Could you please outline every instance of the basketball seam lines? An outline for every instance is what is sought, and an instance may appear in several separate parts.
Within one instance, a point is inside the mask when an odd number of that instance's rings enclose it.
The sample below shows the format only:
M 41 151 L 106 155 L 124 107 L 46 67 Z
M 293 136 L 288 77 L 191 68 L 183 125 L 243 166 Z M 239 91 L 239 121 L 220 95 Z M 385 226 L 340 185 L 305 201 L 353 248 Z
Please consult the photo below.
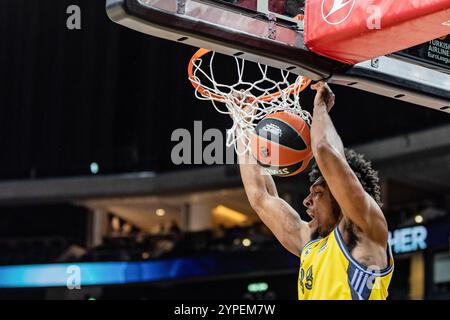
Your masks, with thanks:
M 291 151 L 302 152 L 306 151 L 311 148 L 307 144 L 307 148 L 302 150 L 293 149 L 293 148 L 283 145 L 282 145 L 278 143 L 281 146 L 288 149 L 293 150 Z M 265 140 L 269 142 L 275 142 L 267 139 L 267 138 L 260 136 L 257 134 L 258 137 Z
M 304 162 L 306 158 L 303 159 L 298 162 L 296 162 L 280 165 L 275 165 L 279 167 L 281 166 L 285 167 L 290 166 L 301 163 L 303 164 L 303 162 Z M 269 142 L 273 142 L 269 140 L 267 140 L 267 139 L 260 136 L 257 136 Z M 303 150 L 299 151 L 301 150 L 297 150 L 287 147 L 286 148 L 290 149 L 294 151 L 298 151 L 302 152 Z M 259 161 L 261 160 L 256 159 Z M 269 165 L 272 166 L 274 165 Z M 284 147 L 286 146 L 282 146 Z
M 273 120 L 278 121 L 290 127 L 294 132 L 298 132 L 298 130 L 296 129 L 288 123 L 283 120 L 282 120 L 275 118 L 267 118 Z M 300 135 L 299 136 L 301 140 L 306 146 L 308 149 L 308 145 Z

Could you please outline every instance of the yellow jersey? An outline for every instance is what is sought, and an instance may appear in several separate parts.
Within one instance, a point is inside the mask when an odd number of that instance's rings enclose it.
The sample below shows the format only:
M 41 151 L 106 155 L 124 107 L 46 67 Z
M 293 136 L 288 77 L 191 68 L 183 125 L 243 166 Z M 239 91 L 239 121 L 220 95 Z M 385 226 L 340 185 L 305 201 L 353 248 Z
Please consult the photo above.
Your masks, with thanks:
M 305 245 L 301 252 L 300 259 L 300 269 L 298 281 L 298 300 L 385 300 L 388 295 L 388 287 L 393 273 L 394 265 L 392 254 L 389 245 L 388 253 L 390 262 L 388 267 L 381 271 L 375 267 L 366 267 L 358 263 L 349 253 L 343 241 L 338 226 L 327 237 L 311 241 Z

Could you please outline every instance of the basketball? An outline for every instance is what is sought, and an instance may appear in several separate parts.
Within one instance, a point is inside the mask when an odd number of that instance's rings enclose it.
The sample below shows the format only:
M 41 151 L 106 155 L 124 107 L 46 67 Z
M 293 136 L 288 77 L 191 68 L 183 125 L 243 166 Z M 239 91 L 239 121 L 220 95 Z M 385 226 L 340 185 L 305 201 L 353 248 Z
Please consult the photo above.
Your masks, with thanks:
M 251 150 L 253 157 L 257 160 L 258 164 L 264 167 L 266 171 L 272 175 L 287 177 L 295 175 L 306 169 L 313 156 L 311 147 L 310 128 L 309 124 L 301 117 L 289 112 L 278 112 L 268 116 L 261 120 L 255 129 L 255 133 L 251 139 Z

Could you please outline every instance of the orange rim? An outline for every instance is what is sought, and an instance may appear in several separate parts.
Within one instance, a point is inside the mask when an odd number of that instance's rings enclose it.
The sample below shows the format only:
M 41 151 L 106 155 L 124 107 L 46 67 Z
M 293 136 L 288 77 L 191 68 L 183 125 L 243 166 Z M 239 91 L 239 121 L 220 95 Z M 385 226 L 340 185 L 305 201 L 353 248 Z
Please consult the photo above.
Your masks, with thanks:
M 194 54 L 190 60 L 188 67 L 188 73 L 189 79 L 192 85 L 202 96 L 210 98 L 216 101 L 223 102 L 227 99 L 223 96 L 212 93 L 201 85 L 200 83 L 195 82 L 194 69 L 194 62 L 211 51 L 207 49 L 201 48 Z M 256 98 L 256 100 L 263 102 L 269 102 L 274 99 L 278 97 L 284 93 L 291 94 L 297 94 L 301 92 L 308 87 L 312 80 L 308 78 L 304 77 L 300 86 L 296 88 L 295 84 L 292 84 L 288 87 L 280 91 L 267 95 Z

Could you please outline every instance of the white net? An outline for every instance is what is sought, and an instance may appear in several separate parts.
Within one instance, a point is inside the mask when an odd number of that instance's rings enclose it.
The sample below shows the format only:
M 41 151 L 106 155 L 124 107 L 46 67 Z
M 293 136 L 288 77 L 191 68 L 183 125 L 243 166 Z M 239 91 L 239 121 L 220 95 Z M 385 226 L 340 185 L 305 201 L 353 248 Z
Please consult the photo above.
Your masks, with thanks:
M 259 121 L 268 115 L 278 112 L 291 112 L 300 116 L 311 126 L 311 116 L 309 112 L 302 109 L 299 97 L 300 92 L 309 84 L 309 80 L 284 70 L 275 69 L 262 64 L 250 62 L 233 56 L 237 73 L 237 79 L 231 84 L 223 84 L 216 80 L 214 72 L 214 64 L 216 53 L 212 52 L 207 55 L 192 60 L 193 67 L 190 80 L 196 89 L 195 94 L 198 99 L 211 101 L 215 109 L 220 113 L 229 115 L 233 121 L 233 125 L 227 132 L 227 147 L 234 146 L 237 153 L 245 153 L 249 151 L 250 145 L 250 138 Z M 246 72 L 250 68 L 252 81 L 244 80 Z M 237 140 L 242 143 L 243 148 L 238 151 L 237 147 Z

